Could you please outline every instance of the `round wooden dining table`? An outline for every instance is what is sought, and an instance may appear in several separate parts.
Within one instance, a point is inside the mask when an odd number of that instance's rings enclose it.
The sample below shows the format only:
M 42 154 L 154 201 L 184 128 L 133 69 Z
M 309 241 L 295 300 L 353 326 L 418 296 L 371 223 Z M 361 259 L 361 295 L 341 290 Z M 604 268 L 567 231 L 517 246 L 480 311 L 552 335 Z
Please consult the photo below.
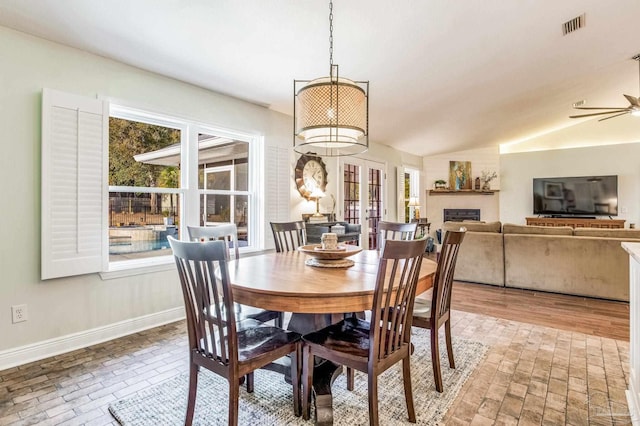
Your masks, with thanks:
M 253 256 L 247 256 L 229 262 L 229 274 L 235 302 L 264 309 L 293 313 L 287 327 L 303 335 L 322 328 L 343 319 L 345 314 L 370 310 L 372 306 L 380 253 L 375 250 L 365 250 L 348 257 L 355 262 L 353 266 L 346 268 L 313 267 L 305 264 L 308 255 L 298 251 L 279 253 L 274 252 Z M 333 424 L 331 385 L 335 379 L 341 372 L 342 368 L 331 363 L 322 363 L 317 366 L 314 375 L 314 385 L 316 424 L 323 425 Z M 416 294 L 420 294 L 432 287 L 436 266 L 436 262 L 423 258 Z

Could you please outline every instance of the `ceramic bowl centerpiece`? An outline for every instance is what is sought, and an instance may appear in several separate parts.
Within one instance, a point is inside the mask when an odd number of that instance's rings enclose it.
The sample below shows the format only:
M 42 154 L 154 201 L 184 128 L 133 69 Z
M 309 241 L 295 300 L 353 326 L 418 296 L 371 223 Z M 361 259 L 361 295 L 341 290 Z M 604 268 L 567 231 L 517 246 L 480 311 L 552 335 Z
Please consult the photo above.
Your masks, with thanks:
M 342 244 L 338 244 L 336 239 L 330 236 L 326 239 L 323 233 L 322 244 L 305 245 L 298 248 L 298 250 L 308 255 L 305 264 L 309 266 L 331 268 L 344 268 L 354 265 L 353 260 L 346 258 L 362 251 L 361 247 L 353 245 Z

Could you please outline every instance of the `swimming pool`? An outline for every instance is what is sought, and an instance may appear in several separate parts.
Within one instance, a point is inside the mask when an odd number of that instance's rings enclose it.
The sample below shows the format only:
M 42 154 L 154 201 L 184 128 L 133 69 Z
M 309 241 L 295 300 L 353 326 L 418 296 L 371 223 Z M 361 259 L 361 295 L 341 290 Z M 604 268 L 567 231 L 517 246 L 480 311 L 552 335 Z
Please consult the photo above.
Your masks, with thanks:
M 167 239 L 162 240 L 140 240 L 114 244 L 109 246 L 109 254 L 121 254 L 145 252 L 150 251 L 170 249 L 169 243 Z

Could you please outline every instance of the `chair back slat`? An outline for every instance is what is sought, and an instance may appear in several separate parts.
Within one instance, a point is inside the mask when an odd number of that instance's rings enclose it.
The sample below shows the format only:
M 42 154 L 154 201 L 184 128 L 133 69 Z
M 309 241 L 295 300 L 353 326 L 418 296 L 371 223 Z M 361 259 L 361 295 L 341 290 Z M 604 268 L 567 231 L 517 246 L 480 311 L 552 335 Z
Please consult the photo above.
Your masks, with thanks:
M 295 251 L 297 248 L 306 244 L 306 232 L 304 222 L 300 221 L 296 221 L 292 222 L 270 222 L 275 244 L 276 252 L 284 252 Z
M 434 280 L 431 312 L 433 324 L 437 324 L 437 320 L 443 317 L 449 312 L 451 304 L 451 295 L 456 262 L 460 246 L 464 238 L 466 229 L 462 227 L 460 231 L 447 231 L 442 246 L 441 251 L 439 255 L 438 264 Z
M 227 259 L 229 259 L 229 251 L 233 249 L 234 257 L 235 259 L 239 259 L 239 248 L 237 226 L 231 222 L 212 226 L 187 226 L 190 241 L 206 241 L 223 240 L 228 248 L 227 255 Z
M 227 265 L 228 249 L 225 241 L 220 240 L 200 242 L 185 242 L 168 237 L 176 262 L 185 304 L 190 350 L 218 362 L 221 367 L 237 362 L 238 356 L 234 306 Z
M 426 247 L 426 239 L 404 241 L 400 240 L 388 240 L 381 252 L 374 295 L 370 333 L 370 359 L 382 359 L 387 357 L 409 343 L 414 298 L 424 251 Z
M 389 240 L 410 240 L 414 239 L 417 228 L 417 222 L 407 223 L 403 223 L 380 221 L 378 225 L 378 244 L 377 246 L 378 250 L 382 250 L 386 241 Z

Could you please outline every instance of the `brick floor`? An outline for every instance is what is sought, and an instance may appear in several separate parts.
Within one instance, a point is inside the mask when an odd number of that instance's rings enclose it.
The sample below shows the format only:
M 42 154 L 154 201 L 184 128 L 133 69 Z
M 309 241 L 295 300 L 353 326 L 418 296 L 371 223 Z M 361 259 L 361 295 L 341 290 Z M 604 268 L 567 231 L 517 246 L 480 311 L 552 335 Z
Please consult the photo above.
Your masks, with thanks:
M 446 424 L 457 425 L 621 425 L 630 424 L 625 395 L 628 383 L 628 342 L 471 313 L 453 311 L 453 337 L 483 341 L 491 347 L 486 357 L 467 382 L 445 417 Z M 0 372 L 0 425 L 82 425 L 102 425 L 117 424 L 108 411 L 109 404 L 138 390 L 187 371 L 186 339 L 183 322 L 178 322 L 66 354 Z

